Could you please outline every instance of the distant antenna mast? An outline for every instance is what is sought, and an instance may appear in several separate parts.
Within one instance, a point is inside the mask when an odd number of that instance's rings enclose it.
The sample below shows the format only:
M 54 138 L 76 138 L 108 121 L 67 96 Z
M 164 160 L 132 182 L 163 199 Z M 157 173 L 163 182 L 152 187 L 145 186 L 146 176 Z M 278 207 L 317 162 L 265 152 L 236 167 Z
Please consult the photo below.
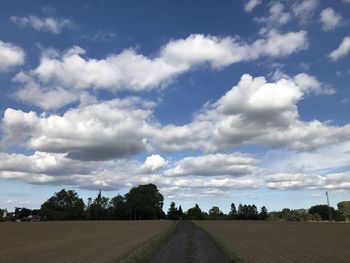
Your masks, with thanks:
M 330 206 L 329 197 L 328 191 L 326 191 L 327 202 L 328 208 L 329 219 L 331 222 L 332 218 L 332 214 Z

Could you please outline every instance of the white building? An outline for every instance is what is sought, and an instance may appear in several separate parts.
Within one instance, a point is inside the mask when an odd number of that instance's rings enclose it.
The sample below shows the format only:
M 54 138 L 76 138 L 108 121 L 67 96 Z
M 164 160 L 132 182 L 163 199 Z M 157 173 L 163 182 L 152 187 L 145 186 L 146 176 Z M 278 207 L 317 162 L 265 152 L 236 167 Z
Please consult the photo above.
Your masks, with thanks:
M 2 217 L 5 218 L 6 218 L 8 213 L 7 209 L 4 209 L 3 212 Z

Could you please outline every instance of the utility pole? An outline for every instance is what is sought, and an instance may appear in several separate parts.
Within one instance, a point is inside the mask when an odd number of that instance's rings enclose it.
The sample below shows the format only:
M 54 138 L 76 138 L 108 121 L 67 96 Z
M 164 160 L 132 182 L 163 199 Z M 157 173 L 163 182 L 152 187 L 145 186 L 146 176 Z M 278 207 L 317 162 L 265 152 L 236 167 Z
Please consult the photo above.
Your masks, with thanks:
M 331 222 L 332 218 L 332 214 L 330 206 L 329 197 L 328 191 L 326 191 L 327 202 L 328 208 L 329 219 Z

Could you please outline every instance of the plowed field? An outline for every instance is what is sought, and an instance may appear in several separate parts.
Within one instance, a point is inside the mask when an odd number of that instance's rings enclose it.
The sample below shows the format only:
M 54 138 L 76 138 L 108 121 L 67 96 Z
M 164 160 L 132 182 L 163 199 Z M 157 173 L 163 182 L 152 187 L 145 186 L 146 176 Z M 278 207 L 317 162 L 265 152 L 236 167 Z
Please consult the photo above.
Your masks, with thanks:
M 5 263 L 9 262 L 14 263 L 33 263 L 50 262 L 50 263 L 73 262 L 117 262 L 127 254 L 142 245 L 150 239 L 162 233 L 168 229 L 172 223 L 171 221 L 76 221 L 72 222 L 46 222 L 24 223 L 0 223 L 0 262 Z
M 222 245 L 234 254 L 240 257 L 247 263 L 253 262 L 256 263 L 290 263 L 294 262 L 303 263 L 311 263 L 315 262 L 320 263 L 346 263 L 350 262 L 350 224 L 346 223 L 302 222 L 283 222 L 261 221 L 197 221 L 196 224 L 208 232 L 217 239 L 221 241 Z

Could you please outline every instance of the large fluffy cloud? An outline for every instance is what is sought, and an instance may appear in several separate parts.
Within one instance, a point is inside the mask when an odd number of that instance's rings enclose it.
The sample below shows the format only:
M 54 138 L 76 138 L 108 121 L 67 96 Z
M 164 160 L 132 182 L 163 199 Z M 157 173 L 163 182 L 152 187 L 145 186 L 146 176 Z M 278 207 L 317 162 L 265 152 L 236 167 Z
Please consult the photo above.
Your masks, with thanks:
M 23 112 L 19 110 L 7 109 L 4 114 L 3 123 L 4 138 L 3 143 L 23 143 L 27 148 L 39 151 L 58 153 L 66 153 L 68 158 L 84 160 L 101 160 L 125 157 L 146 151 L 158 150 L 163 151 L 176 151 L 188 149 L 201 150 L 208 152 L 215 152 L 243 145 L 263 145 L 275 148 L 288 148 L 300 151 L 310 151 L 318 148 L 323 145 L 342 142 L 348 140 L 350 135 L 350 125 L 338 127 L 315 120 L 307 122 L 301 120 L 297 108 L 297 103 L 310 93 L 319 94 L 331 94 L 335 91 L 312 76 L 302 73 L 293 77 L 283 76 L 274 82 L 269 82 L 263 77 L 253 77 L 247 74 L 243 75 L 238 83 L 216 102 L 207 105 L 196 114 L 192 122 L 181 126 L 171 124 L 163 126 L 155 120 L 153 113 L 154 103 L 134 97 L 84 105 L 67 111 L 62 115 L 51 114 L 47 116 L 43 115 L 39 116 L 33 112 Z M 148 169 L 153 172 L 152 165 L 147 165 Z
M 301 121 L 296 104 L 308 93 L 325 94 L 331 94 L 335 91 L 312 76 L 302 73 L 291 78 L 284 76 L 280 79 L 270 83 L 263 77 L 254 78 L 247 74 L 243 75 L 239 83 L 230 90 L 215 103 L 207 105 L 201 112 L 197 113 L 192 123 L 181 126 L 169 125 L 154 133 L 155 144 L 164 150 L 174 150 L 202 148 L 207 151 L 218 151 L 224 149 L 229 149 L 236 146 L 258 144 L 276 148 L 285 147 L 305 151 L 313 150 L 323 145 L 349 140 L 350 126 L 336 127 L 316 120 L 309 122 Z
M 11 19 L 13 22 L 21 27 L 26 27 L 28 26 L 38 31 L 47 31 L 56 34 L 60 33 L 64 28 L 70 28 L 74 25 L 73 24 L 70 20 L 66 19 L 49 17 L 43 18 L 38 17 L 33 15 L 28 15 L 30 16 L 22 17 L 16 16 L 12 16 Z
M 24 62 L 25 58 L 25 54 L 23 50 L 21 48 L 14 45 L 10 43 L 4 42 L 0 40 L 0 72 L 2 72 L 7 71 L 16 66 L 22 65 Z
M 101 160 L 132 155 L 144 150 L 147 145 L 146 137 L 148 125 L 146 121 L 150 116 L 152 112 L 153 103 L 140 100 L 136 98 L 127 98 L 122 100 L 118 99 L 97 104 L 94 104 L 74 109 L 69 110 L 62 115 L 39 116 L 33 112 L 26 113 L 19 110 L 7 109 L 5 112 L 3 122 L 3 128 L 5 135 L 2 141 L 9 143 L 13 142 L 18 144 L 22 140 L 27 148 L 48 152 L 60 153 L 64 153 L 70 158 L 84 160 Z
M 82 91 L 88 89 L 127 90 L 137 91 L 154 89 L 166 84 L 180 74 L 185 72 L 198 65 L 207 63 L 213 68 L 219 68 L 243 61 L 254 60 L 264 56 L 277 57 L 283 57 L 307 48 L 308 44 L 307 33 L 303 31 L 281 34 L 275 31 L 271 31 L 264 37 L 249 44 L 232 37 L 219 37 L 199 35 L 191 35 L 184 39 L 172 40 L 160 49 L 157 56 L 149 57 L 139 54 L 133 49 L 127 49 L 118 54 L 112 54 L 103 59 L 88 58 L 82 48 L 76 46 L 61 54 L 53 49 L 43 53 L 38 68 L 20 73 L 13 80 L 24 85 L 17 95 L 19 99 L 32 103 L 45 109 L 64 107 L 64 101 L 71 102 L 79 99 Z M 54 100 L 50 99 L 53 93 L 62 93 L 63 95 Z M 42 101 L 33 98 L 33 93 L 41 95 Z

